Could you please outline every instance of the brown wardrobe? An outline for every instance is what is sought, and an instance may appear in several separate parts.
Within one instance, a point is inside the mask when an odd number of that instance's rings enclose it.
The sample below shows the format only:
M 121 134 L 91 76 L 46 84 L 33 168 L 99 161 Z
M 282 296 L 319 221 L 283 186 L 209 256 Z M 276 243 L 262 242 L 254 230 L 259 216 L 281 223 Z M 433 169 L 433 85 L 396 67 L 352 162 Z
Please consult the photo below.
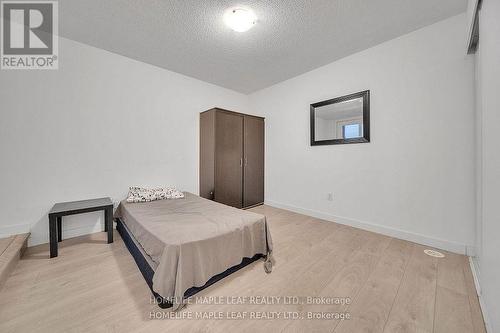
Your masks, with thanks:
M 200 196 L 228 205 L 240 208 L 246 208 L 264 203 L 264 118 L 216 108 L 200 113 Z

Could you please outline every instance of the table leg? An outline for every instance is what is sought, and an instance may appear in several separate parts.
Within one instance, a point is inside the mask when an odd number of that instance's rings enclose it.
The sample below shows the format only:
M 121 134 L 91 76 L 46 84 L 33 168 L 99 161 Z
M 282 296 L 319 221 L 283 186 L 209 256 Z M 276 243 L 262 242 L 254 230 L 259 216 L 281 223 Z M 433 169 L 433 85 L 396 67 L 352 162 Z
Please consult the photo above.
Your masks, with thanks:
M 108 243 L 113 243 L 113 209 L 112 207 L 105 209 L 105 230 L 107 233 Z
M 104 228 L 104 232 L 107 232 L 108 230 L 108 225 L 107 218 L 108 220 L 107 213 L 108 215 L 107 210 L 107 208 L 104 212 L 105 218 Z
M 57 257 L 58 255 L 58 246 L 57 225 L 57 221 L 55 216 L 49 216 L 49 228 L 50 248 L 50 258 Z
M 61 242 L 62 240 L 62 217 L 58 217 L 56 218 L 57 220 L 57 228 L 58 242 Z

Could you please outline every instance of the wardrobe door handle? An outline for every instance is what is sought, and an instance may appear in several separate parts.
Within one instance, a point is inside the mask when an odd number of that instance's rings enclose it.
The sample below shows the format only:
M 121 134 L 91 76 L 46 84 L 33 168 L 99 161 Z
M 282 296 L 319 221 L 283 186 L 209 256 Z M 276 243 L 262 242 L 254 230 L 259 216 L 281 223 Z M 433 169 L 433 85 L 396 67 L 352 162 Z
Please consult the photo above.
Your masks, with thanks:
M 245 157 L 244 164 L 245 168 L 246 167 L 248 163 L 247 158 L 248 157 Z
M 240 167 L 244 166 L 243 165 L 243 158 L 240 158 Z

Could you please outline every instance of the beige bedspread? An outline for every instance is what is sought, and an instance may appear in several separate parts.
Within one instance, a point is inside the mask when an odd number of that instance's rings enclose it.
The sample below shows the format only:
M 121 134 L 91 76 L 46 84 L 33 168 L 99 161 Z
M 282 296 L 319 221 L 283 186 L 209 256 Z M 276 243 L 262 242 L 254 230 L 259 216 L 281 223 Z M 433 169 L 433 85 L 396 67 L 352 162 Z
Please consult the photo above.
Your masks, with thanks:
M 256 254 L 270 254 L 272 250 L 272 241 L 265 216 L 220 204 L 186 192 L 184 199 L 165 200 L 143 203 L 128 203 L 122 200 L 115 214 L 125 224 L 142 247 L 156 265 L 153 280 L 153 290 L 163 297 L 174 300 L 174 310 L 180 307 L 180 301 L 186 290 L 194 286 L 201 287 L 212 277 L 240 263 L 244 257 L 252 257 Z

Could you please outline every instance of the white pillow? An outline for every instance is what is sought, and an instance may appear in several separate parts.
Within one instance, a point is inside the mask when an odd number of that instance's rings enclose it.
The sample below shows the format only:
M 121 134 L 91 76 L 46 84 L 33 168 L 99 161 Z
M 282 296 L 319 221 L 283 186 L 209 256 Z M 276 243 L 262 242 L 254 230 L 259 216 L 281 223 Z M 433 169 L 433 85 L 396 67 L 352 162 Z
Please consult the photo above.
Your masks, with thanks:
M 128 202 L 148 202 L 158 200 L 169 199 L 173 199 L 184 198 L 184 194 L 180 191 L 173 187 L 161 188 L 163 187 L 154 188 L 150 189 L 141 187 L 130 187 L 128 196 L 126 200 Z

